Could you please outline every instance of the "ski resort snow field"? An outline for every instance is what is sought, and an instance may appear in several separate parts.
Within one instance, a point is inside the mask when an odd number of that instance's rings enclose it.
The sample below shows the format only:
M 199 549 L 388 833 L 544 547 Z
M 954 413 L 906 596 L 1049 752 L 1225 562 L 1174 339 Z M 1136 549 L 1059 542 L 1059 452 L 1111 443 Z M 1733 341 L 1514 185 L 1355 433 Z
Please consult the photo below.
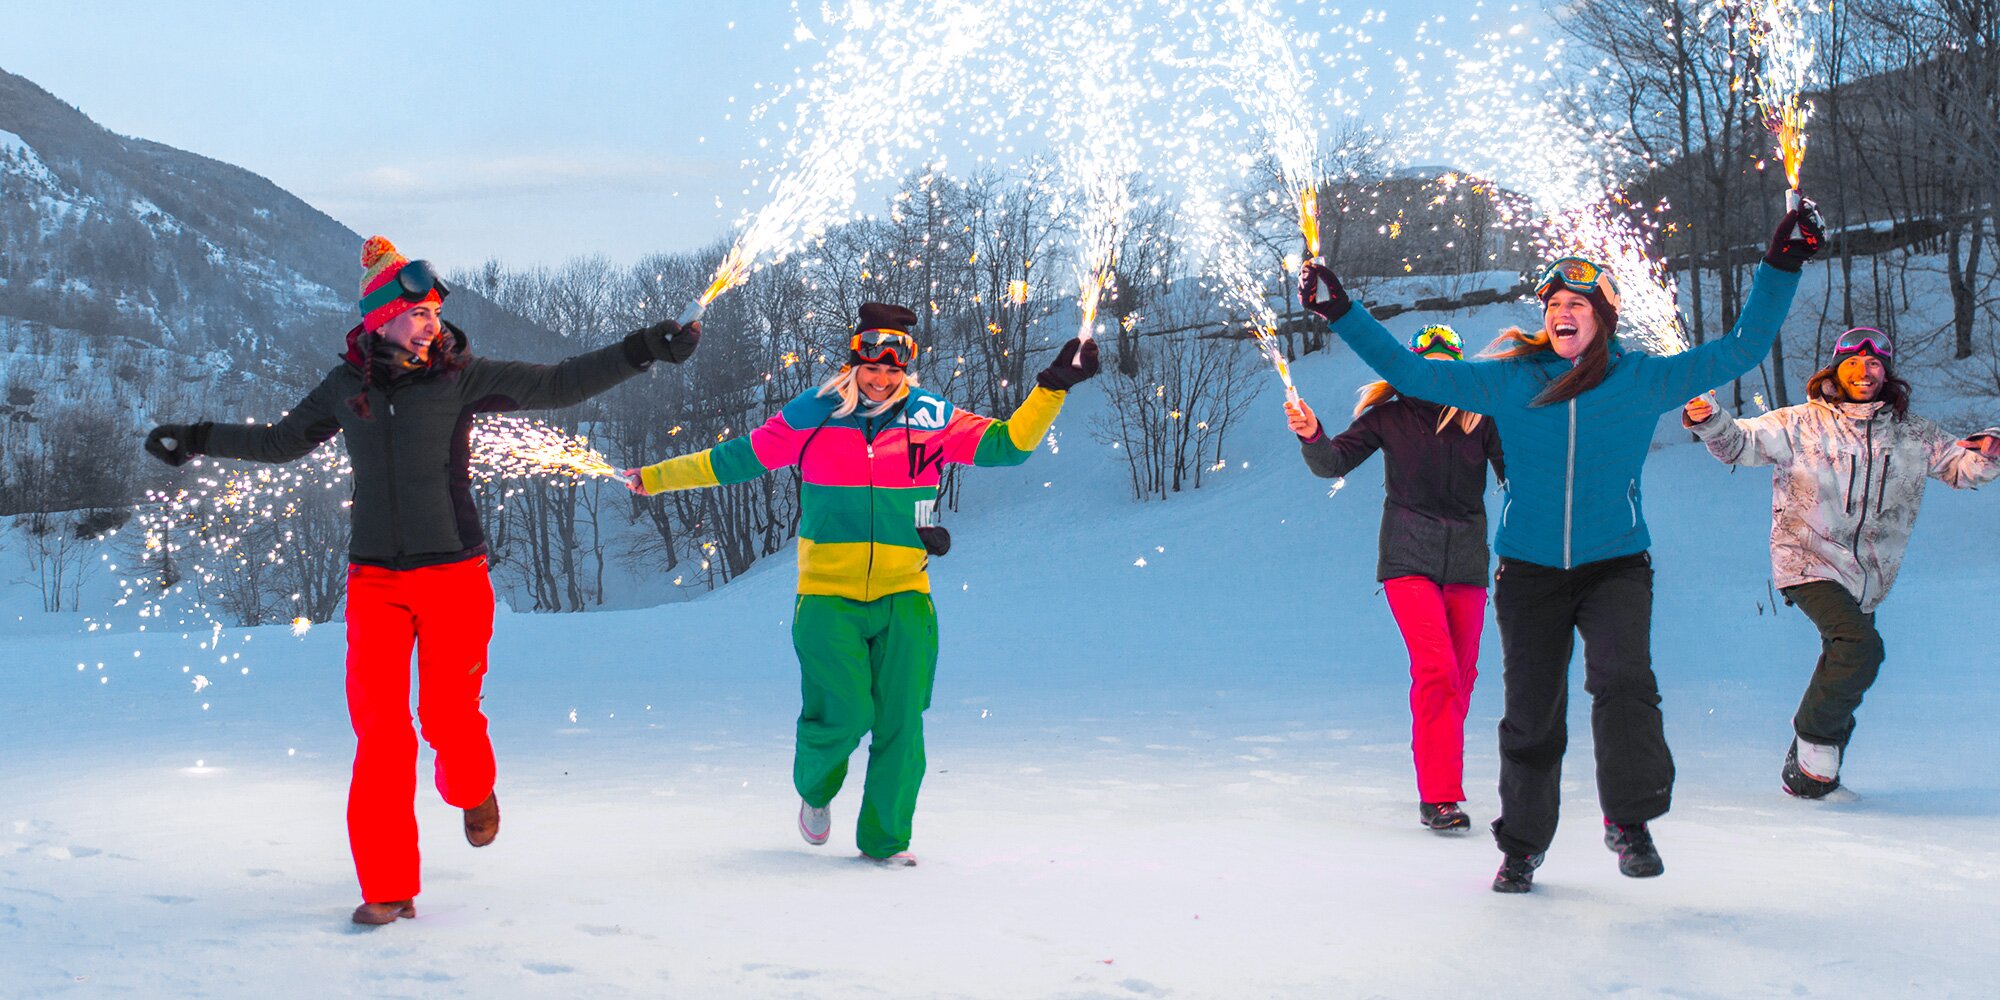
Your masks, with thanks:
M 1987 996 L 2000 871 L 1991 616 L 1980 610 L 2000 585 L 2000 496 L 1933 488 L 1881 626 L 1890 657 L 1865 706 L 1842 778 L 1859 797 L 1807 804 L 1780 794 L 1777 774 L 1818 637 L 1797 610 L 1770 607 L 1768 476 L 1725 468 L 1664 420 L 1645 486 L 1658 577 L 1653 648 L 1679 773 L 1675 809 L 1655 824 L 1666 876 L 1626 880 L 1601 842 L 1580 665 L 1573 671 L 1563 830 L 1527 898 L 1490 893 L 1501 659 L 1489 624 L 1466 745 L 1473 834 L 1442 838 L 1417 826 L 1403 649 L 1373 577 L 1382 467 L 1370 462 L 1334 496 L 1300 464 L 1273 381 L 1232 436 L 1230 465 L 1199 491 L 1144 505 L 1131 501 L 1121 457 L 1087 433 L 1101 399 L 1086 387 L 1056 425 L 1061 449 L 968 483 L 951 554 L 932 566 L 943 641 L 912 870 L 881 870 L 854 859 L 858 772 L 835 803 L 832 842 L 809 848 L 796 834 L 789 759 L 799 691 L 789 632 L 794 578 L 789 551 L 704 599 L 632 611 L 499 617 L 485 702 L 499 756 L 503 835 L 485 851 L 465 846 L 457 811 L 420 789 L 426 881 L 416 920 L 365 930 L 347 921 L 357 897 L 342 822 L 352 740 L 341 696 L 343 641 L 337 621 L 296 637 L 284 626 L 224 630 L 216 650 L 112 607 L 117 574 L 102 568 L 86 587 L 88 616 L 43 614 L 29 584 L 1 589 L 0 808 L 0 996 L 826 997 Z M 1335 428 L 1365 371 L 1340 348 L 1297 364 L 1299 386 Z M 1450 319 L 1474 341 L 1514 315 L 1498 307 Z M 1957 413 L 1921 387 L 1915 409 L 1951 423 Z M 1411 313 L 1390 323 L 1401 334 L 1433 318 Z

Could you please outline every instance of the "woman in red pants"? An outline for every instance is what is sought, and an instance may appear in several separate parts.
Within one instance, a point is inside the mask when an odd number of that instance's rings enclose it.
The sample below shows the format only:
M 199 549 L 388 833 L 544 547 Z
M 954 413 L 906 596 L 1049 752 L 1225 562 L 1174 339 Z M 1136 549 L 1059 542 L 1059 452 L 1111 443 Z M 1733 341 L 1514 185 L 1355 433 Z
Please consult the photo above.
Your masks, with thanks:
M 1462 810 L 1464 723 L 1476 675 L 1479 645 L 1486 609 L 1489 557 L 1484 507 L 1485 465 L 1490 462 L 1497 478 L 1505 480 L 1499 435 L 1492 423 L 1475 414 L 1400 394 L 1385 381 L 1363 386 L 1351 426 L 1330 440 L 1305 402 L 1287 403 L 1290 428 L 1300 437 L 1303 457 L 1313 473 L 1326 479 L 1344 476 L 1380 449 L 1385 455 L 1385 494 L 1378 573 L 1410 654 L 1413 747 L 1423 826 L 1440 833 L 1469 830 L 1470 820 Z M 1430 360 L 1455 361 L 1462 359 L 1461 339 L 1448 327 L 1429 325 L 1412 338 L 1410 350 Z
M 571 406 L 645 371 L 655 360 L 684 361 L 699 342 L 699 324 L 682 329 L 671 320 L 630 334 L 618 343 L 548 366 L 473 357 L 464 332 L 440 318 L 447 287 L 425 260 L 409 261 L 380 235 L 363 245 L 358 325 L 346 334 L 347 351 L 317 387 L 275 424 L 209 423 L 160 425 L 145 440 L 146 451 L 172 466 L 203 454 L 279 464 L 302 457 L 343 432 L 354 471 L 347 601 L 346 697 L 357 743 L 347 814 L 350 842 L 363 896 L 353 921 L 379 925 L 415 915 L 413 900 L 420 887 L 415 799 L 417 742 L 409 709 L 412 649 L 417 654 L 419 690 L 417 714 L 422 737 L 436 752 L 435 784 L 445 801 L 463 810 L 466 839 L 477 848 L 493 841 L 499 824 L 493 752 L 479 703 L 495 609 L 483 533 L 469 486 L 470 430 L 476 413 Z

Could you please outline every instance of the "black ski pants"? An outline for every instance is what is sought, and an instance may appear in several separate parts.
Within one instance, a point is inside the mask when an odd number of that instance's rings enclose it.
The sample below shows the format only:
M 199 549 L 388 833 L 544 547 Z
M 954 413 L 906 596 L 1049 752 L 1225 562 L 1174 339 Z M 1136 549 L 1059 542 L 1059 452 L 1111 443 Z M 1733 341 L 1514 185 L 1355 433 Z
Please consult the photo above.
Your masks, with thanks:
M 1852 594 L 1843 585 L 1828 581 L 1813 581 L 1784 589 L 1785 600 L 1802 610 L 1821 632 L 1822 651 L 1794 719 L 1795 734 L 1813 743 L 1847 747 L 1856 724 L 1855 714 L 1885 659 L 1885 646 L 1875 626 L 1875 614 L 1863 612 Z
M 1650 637 L 1653 574 L 1647 552 L 1588 563 L 1566 570 L 1502 558 L 1496 579 L 1494 603 L 1504 651 L 1504 715 L 1499 728 L 1501 816 L 1492 825 L 1497 845 L 1509 854 L 1540 854 L 1552 843 L 1559 815 L 1561 763 L 1567 744 L 1568 674 L 1576 635 L 1584 641 L 1585 689 L 1590 695 L 1599 800 L 1605 818 L 1617 823 L 1644 823 L 1669 811 L 1674 768 L 1664 735 L 1657 682 L 1651 666 Z

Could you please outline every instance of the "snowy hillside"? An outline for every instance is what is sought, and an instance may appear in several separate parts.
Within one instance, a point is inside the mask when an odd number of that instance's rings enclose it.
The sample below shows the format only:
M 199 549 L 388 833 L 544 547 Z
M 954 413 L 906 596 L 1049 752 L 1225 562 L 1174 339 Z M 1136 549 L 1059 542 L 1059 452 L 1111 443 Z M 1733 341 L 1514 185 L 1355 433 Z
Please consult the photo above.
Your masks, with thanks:
M 483 852 L 464 846 L 457 813 L 421 791 L 427 881 L 417 920 L 366 932 L 346 921 L 357 900 L 341 822 L 352 739 L 342 706 L 340 628 L 230 630 L 183 635 L 110 607 L 118 576 L 105 559 L 90 617 L 40 614 L 28 587 L 0 589 L 7 694 L 0 711 L 0 997 L 186 997 L 369 996 L 1532 997 L 1985 996 L 2000 919 L 1984 895 L 2000 876 L 2000 778 L 1985 766 L 2000 709 L 1975 596 L 2000 588 L 2000 497 L 1933 490 L 1900 583 L 1879 617 L 1891 658 L 1864 709 L 1846 775 L 1859 801 L 1808 805 L 1779 794 L 1777 772 L 1817 637 L 1801 614 L 1768 603 L 1768 476 L 1727 470 L 1663 424 L 1646 489 L 1658 568 L 1654 651 L 1680 777 L 1675 810 L 1654 826 L 1669 871 L 1651 882 L 1623 879 L 1599 841 L 1586 702 L 1575 681 L 1564 826 L 1530 897 L 1488 892 L 1498 855 L 1483 832 L 1448 840 L 1419 829 L 1409 754 L 1405 655 L 1373 578 L 1382 467 L 1373 461 L 1335 494 L 1305 472 L 1268 386 L 1212 486 L 1156 504 L 1132 503 L 1122 461 L 1083 431 L 1101 391 L 1087 386 L 1057 426 L 1061 446 L 1018 469 L 978 471 L 933 576 L 944 640 L 911 870 L 880 871 L 852 860 L 857 778 L 836 802 L 833 843 L 810 849 L 794 833 L 789 754 L 799 691 L 789 637 L 791 560 L 773 558 L 714 595 L 666 607 L 582 615 L 500 616 L 486 701 L 500 759 L 504 835 Z M 1493 817 L 1501 663 L 1490 622 L 1467 738 L 1469 810 L 1480 826 Z M 1334 425 L 1364 372 L 1342 349 L 1298 364 L 1298 383 Z M 1496 307 L 1451 321 L 1481 332 L 1520 318 Z M 1405 315 L 1389 325 L 1405 333 L 1433 317 Z

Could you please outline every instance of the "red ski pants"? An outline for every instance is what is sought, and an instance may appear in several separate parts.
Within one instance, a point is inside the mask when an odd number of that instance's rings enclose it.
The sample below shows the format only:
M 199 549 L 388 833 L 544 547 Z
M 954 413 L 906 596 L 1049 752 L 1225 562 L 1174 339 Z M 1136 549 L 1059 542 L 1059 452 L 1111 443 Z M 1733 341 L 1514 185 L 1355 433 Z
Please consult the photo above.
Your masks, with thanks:
M 1420 799 L 1425 802 L 1461 802 L 1466 798 L 1463 788 L 1464 723 L 1477 674 L 1479 642 L 1484 623 L 1487 591 L 1484 587 L 1460 584 L 1440 585 L 1420 575 L 1385 580 L 1386 596 L 1410 654 L 1412 742 Z
M 411 655 L 415 647 L 419 685 L 417 713 L 423 738 L 435 751 L 435 784 L 444 801 L 463 810 L 481 804 L 494 790 L 495 762 L 480 701 L 494 614 L 494 599 L 485 556 L 449 564 L 403 571 L 350 564 L 348 577 L 346 695 L 357 744 L 347 810 L 348 836 L 365 902 L 408 900 L 420 891 L 418 836 L 415 807 L 418 746 L 410 709 Z

